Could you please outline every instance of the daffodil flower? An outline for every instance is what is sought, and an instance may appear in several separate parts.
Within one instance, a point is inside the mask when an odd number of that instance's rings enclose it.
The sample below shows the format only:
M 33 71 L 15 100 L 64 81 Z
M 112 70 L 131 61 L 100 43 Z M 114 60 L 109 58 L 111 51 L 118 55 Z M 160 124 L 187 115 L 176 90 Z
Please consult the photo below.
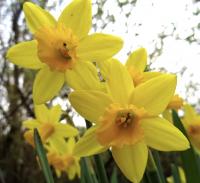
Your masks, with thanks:
M 41 104 L 51 99 L 56 95 L 66 81 L 68 85 L 75 89 L 82 89 L 101 88 L 101 85 L 97 81 L 98 78 L 96 69 L 92 63 L 86 61 L 98 61 L 110 58 L 120 50 L 122 46 L 122 41 L 120 38 L 106 34 L 96 33 L 88 35 L 91 25 L 92 16 L 91 9 L 91 0 L 74 0 L 63 10 L 57 22 L 51 14 L 33 3 L 28 2 L 24 3 L 23 9 L 24 11 L 27 24 L 30 30 L 34 35 L 35 39 L 31 41 L 22 42 L 10 48 L 7 53 L 7 58 L 13 63 L 22 67 L 33 69 L 40 69 L 40 70 L 35 79 L 33 87 L 33 99 L 36 104 Z
M 80 177 L 80 169 L 79 158 L 73 155 L 73 150 L 75 146 L 75 142 L 74 138 L 69 138 L 69 140 L 67 142 L 63 140 L 60 144 L 60 147 L 56 149 L 54 147 L 50 146 L 47 147 L 48 152 L 47 155 L 48 160 L 49 164 L 53 166 L 55 169 L 57 176 L 60 177 L 62 171 L 67 173 L 70 180 L 74 179 L 76 175 L 79 177 Z
M 145 48 L 139 48 L 130 54 L 125 64 L 126 67 L 131 76 L 133 83 L 135 87 L 153 78 L 161 75 L 163 73 L 159 72 L 146 72 L 145 70 L 147 66 L 147 52 Z M 98 65 L 105 80 L 109 75 L 110 69 L 113 69 L 110 67 L 110 63 L 114 60 L 118 60 L 116 59 L 110 59 L 98 63 L 97 65 Z
M 200 115 L 196 112 L 194 108 L 188 104 L 184 105 L 184 116 L 182 120 L 184 127 L 192 144 L 198 153 L 200 153 Z
M 159 116 L 167 106 L 174 93 L 176 85 L 176 76 L 167 74 L 156 77 L 134 88 L 131 77 L 126 68 L 117 61 L 110 62 L 112 67 L 109 78 L 107 80 L 108 93 L 92 90 L 94 91 L 76 91 L 70 94 L 69 98 L 72 105 L 83 117 L 92 122 L 95 123 L 77 143 L 74 150 L 74 154 L 78 156 L 89 156 L 103 151 L 110 148 L 115 161 L 121 170 L 130 181 L 137 183 L 141 180 L 147 163 L 148 151 L 148 146 L 155 149 L 163 151 L 171 151 L 184 150 L 189 148 L 189 143 L 186 137 L 174 126 L 169 122 Z
M 27 128 L 29 130 L 25 132 L 24 136 L 27 141 L 32 145 L 34 146 L 33 133 L 34 128 L 37 128 L 42 139 L 43 143 L 48 143 L 57 148 L 64 138 L 76 136 L 79 133 L 77 129 L 67 124 L 63 124 L 59 122 L 59 120 L 61 116 L 62 110 L 61 112 L 61 107 L 58 105 L 55 106 L 50 109 L 49 109 L 44 105 L 36 105 L 35 107 L 35 111 L 36 119 L 30 119 L 23 122 L 23 127 Z

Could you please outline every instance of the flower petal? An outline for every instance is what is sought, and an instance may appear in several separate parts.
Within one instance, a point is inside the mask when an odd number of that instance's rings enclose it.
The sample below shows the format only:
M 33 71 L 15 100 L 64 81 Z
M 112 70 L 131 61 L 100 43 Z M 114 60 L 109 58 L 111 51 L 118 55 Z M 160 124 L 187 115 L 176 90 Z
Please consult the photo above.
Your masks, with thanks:
M 30 2 L 25 2 L 23 6 L 23 11 L 24 11 L 27 24 L 31 32 L 34 33 L 39 29 L 42 27 L 48 26 L 53 27 L 56 25 L 56 21 L 50 13 L 38 6 L 37 5 Z
M 92 127 L 88 130 L 87 130 L 83 137 L 76 143 L 73 153 L 76 156 L 81 157 L 86 156 L 90 156 L 96 154 L 97 154 L 106 150 L 107 148 L 100 145 L 97 140 L 96 137 L 95 130 L 96 132 L 96 127 Z
M 34 108 L 35 115 L 38 121 L 42 122 L 46 122 L 50 121 L 49 118 L 49 113 L 50 115 L 49 111 L 50 112 L 48 108 L 47 109 L 46 105 L 42 104 L 44 105 L 35 105 Z
M 148 155 L 148 149 L 145 143 L 144 142 L 140 142 L 136 144 L 131 146 L 125 146 L 121 148 L 112 147 L 112 154 L 115 161 L 121 170 L 128 179 L 132 182 L 136 183 L 140 182 L 142 178 L 146 167 Z
M 86 36 L 88 33 L 91 27 L 92 23 L 92 19 L 91 4 L 91 0 L 74 0 L 64 9 L 58 20 L 58 23 L 61 23 L 72 29 L 74 32 L 80 39 Z
M 93 61 L 99 61 L 111 58 L 114 54 L 115 54 L 122 48 L 123 42 L 121 38 L 106 34 L 97 33 L 90 35 L 81 40 L 79 45 L 77 49 L 77 54 L 80 59 L 84 61 L 84 60 Z
M 91 89 L 96 90 L 102 90 L 102 86 L 103 87 L 100 82 L 97 71 L 94 65 L 90 62 L 84 62 L 80 61 L 78 62 L 77 62 L 74 68 L 70 70 L 70 69 L 67 70 L 65 74 L 65 79 L 68 85 L 72 88 L 76 90 L 84 89 L 91 90 Z
M 187 104 L 185 105 L 184 106 L 184 117 L 182 121 L 183 121 L 183 124 L 186 129 L 189 125 L 195 124 L 195 122 L 199 121 L 200 117 L 196 114 L 196 112 L 194 108 L 188 104 Z
M 99 62 L 96 63 L 98 68 L 100 69 L 100 72 L 104 80 L 106 80 L 109 75 L 109 74 L 111 63 L 113 60 L 118 61 L 117 59 L 112 58 L 108 60 L 103 60 Z
M 145 48 L 140 48 L 136 50 L 130 54 L 127 61 L 126 62 L 126 67 L 128 68 L 133 67 L 142 72 L 145 70 L 147 63 L 147 53 Z
M 55 128 L 55 133 L 54 135 L 66 138 L 68 137 L 72 137 L 78 135 L 79 131 L 75 128 L 68 124 L 56 123 Z
M 118 102 L 121 104 L 127 104 L 131 93 L 133 91 L 134 87 L 132 79 L 126 68 L 118 61 L 116 60 L 112 60 L 111 62 L 109 74 L 108 79 L 107 77 L 109 89 L 114 101 Z
M 34 41 L 29 41 L 20 43 L 13 46 L 9 49 L 6 56 L 12 63 L 22 67 L 33 69 L 39 69 L 43 67 L 44 65 L 39 59 L 37 53 L 37 43 L 34 39 Z
M 185 150 L 189 148 L 190 147 L 189 143 L 187 139 L 182 133 L 180 130 L 176 128 L 173 124 L 168 121 L 164 119 L 159 117 L 154 117 L 156 118 L 148 118 L 141 120 L 141 124 L 143 128 L 144 131 L 145 141 L 147 145 L 155 149 L 163 151 L 176 151 Z
M 52 71 L 47 67 L 45 67 L 39 71 L 34 82 L 33 89 L 33 97 L 34 101 L 36 104 L 40 104 L 44 103 L 49 100 L 53 98 L 59 91 L 62 87 L 64 83 L 64 74 L 60 72 Z
M 29 119 L 31 120 L 27 120 L 23 122 L 23 127 L 27 128 L 33 130 L 31 129 L 37 128 L 39 128 L 37 127 L 41 125 L 39 121 L 35 119 Z
M 164 73 L 158 72 L 143 72 L 144 81 L 147 81 L 154 78 L 162 75 Z
M 61 106 L 59 105 L 55 105 L 57 106 L 53 106 L 50 110 L 49 119 L 50 119 L 52 123 L 57 123 L 60 119 L 62 112 Z
M 112 99 L 106 94 L 102 92 L 96 91 L 74 91 L 76 92 L 72 92 L 69 96 L 69 99 L 72 105 L 78 113 L 79 113 L 85 118 L 91 122 L 98 122 L 99 117 L 104 114 L 105 111 L 108 106 L 112 103 Z
M 136 87 L 130 98 L 130 103 L 131 103 L 139 107 L 144 107 L 149 113 L 153 115 L 157 115 L 163 112 L 166 108 L 169 102 L 173 96 L 175 91 L 176 85 L 176 76 L 171 74 L 164 74 L 162 75 L 154 78 Z

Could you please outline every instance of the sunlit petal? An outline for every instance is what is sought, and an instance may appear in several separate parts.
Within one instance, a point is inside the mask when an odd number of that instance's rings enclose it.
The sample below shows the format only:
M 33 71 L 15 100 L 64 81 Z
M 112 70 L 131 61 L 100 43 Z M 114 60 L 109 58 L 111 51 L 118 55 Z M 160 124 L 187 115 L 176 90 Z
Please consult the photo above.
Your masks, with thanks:
M 22 67 L 33 69 L 39 69 L 43 67 L 44 65 L 45 64 L 41 63 L 37 55 L 37 42 L 35 41 L 26 41 L 28 42 L 23 42 L 15 45 L 11 47 L 8 51 L 6 56 L 12 63 Z
M 86 131 L 86 132 L 83 137 L 79 140 L 75 146 L 74 151 L 74 155 L 80 157 L 85 156 L 89 156 L 105 151 L 107 148 L 100 145 L 97 140 L 96 138 L 96 134 L 95 133 L 96 127 L 93 127 Z
M 111 58 L 114 54 L 115 54 L 122 48 L 123 42 L 121 38 L 114 36 L 106 34 L 95 33 L 95 34 L 90 35 L 81 40 L 79 45 L 77 49 L 77 53 L 79 58 L 84 61 L 84 60 L 93 61 L 99 61 Z
M 107 79 L 108 81 L 108 85 L 110 90 L 110 94 L 112 95 L 114 101 L 115 101 L 121 104 L 127 104 L 128 102 L 129 97 L 134 88 L 132 79 L 126 68 L 118 61 L 112 59 L 110 67 L 109 75 Z
M 147 53 L 145 48 L 140 48 L 136 50 L 130 54 L 127 61 L 126 62 L 126 66 L 127 68 L 132 67 L 133 67 L 142 72 L 145 70 L 147 63 Z
M 46 26 L 50 27 L 54 27 L 56 25 L 56 21 L 52 15 L 48 12 L 37 5 L 30 2 L 25 2 L 23 6 L 23 11 L 24 11 L 27 24 L 31 32 L 34 33 L 39 29 L 42 27 L 46 27 Z
M 102 92 L 96 91 L 76 91 L 74 92 L 73 92 L 69 95 L 69 99 L 72 105 L 76 110 L 79 113 L 85 118 L 91 122 L 98 122 L 99 117 L 104 114 L 105 111 L 108 106 L 112 103 L 112 99 L 106 94 Z
M 84 62 L 80 61 L 78 62 L 77 62 L 74 68 L 70 70 L 71 69 L 66 70 L 65 77 L 65 79 L 68 85 L 75 90 L 86 89 L 91 90 L 89 89 L 97 90 L 101 90 L 102 86 L 99 79 L 97 71 L 94 65 L 90 62 Z
M 142 84 L 135 88 L 130 99 L 130 103 L 131 103 L 139 107 L 144 107 L 147 111 L 153 115 L 157 115 L 163 112 L 166 108 L 169 102 L 174 94 L 176 86 L 176 76 L 174 75 L 164 74 L 164 75 L 156 77 Z
M 143 128 L 145 137 L 145 141 L 147 144 L 149 146 L 155 149 L 163 151 L 172 151 L 185 150 L 189 148 L 189 143 L 186 137 L 182 134 L 180 130 L 178 130 L 172 123 L 162 118 L 156 117 L 154 118 L 149 118 L 141 120 L 141 124 Z
M 37 104 L 41 104 L 51 99 L 56 95 L 57 95 L 59 91 L 62 87 L 64 83 L 64 74 L 60 72 L 52 71 L 47 67 L 44 67 L 44 68 L 40 70 L 35 79 L 33 87 L 33 98 L 35 103 Z
M 80 39 L 87 35 L 91 27 L 92 19 L 91 4 L 91 0 L 75 0 L 65 8 L 60 16 L 58 20 L 58 23 L 61 23 L 72 29 L 73 31 Z
M 125 146 L 121 148 L 112 147 L 112 154 L 118 166 L 127 178 L 131 181 L 135 183 L 136 183 L 140 182 L 142 178 L 146 167 L 148 155 L 148 149 L 144 142 L 140 142 L 136 144 L 131 146 Z

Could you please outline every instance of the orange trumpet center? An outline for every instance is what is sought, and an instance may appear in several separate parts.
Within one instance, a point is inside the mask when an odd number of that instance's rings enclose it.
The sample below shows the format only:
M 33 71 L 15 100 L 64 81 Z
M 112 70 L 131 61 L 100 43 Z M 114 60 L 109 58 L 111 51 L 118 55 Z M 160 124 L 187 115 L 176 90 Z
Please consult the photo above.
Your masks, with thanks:
M 141 119 L 147 116 L 147 113 L 144 108 L 137 108 L 137 107 L 133 105 L 129 105 L 125 107 L 122 107 L 118 104 L 111 104 L 107 109 L 105 113 L 100 119 L 99 123 L 100 125 L 98 129 L 96 131 L 97 138 L 101 145 L 109 147 L 112 146 L 122 147 L 124 145 L 130 145 L 134 144 L 143 139 L 144 136 L 143 131 L 140 124 Z
M 71 29 L 67 28 L 63 25 L 58 23 L 57 27 L 51 28 L 53 27 L 44 27 L 36 32 L 35 37 L 38 43 L 38 56 L 41 61 L 49 66 L 51 70 L 53 70 L 63 72 L 67 69 L 72 69 L 77 59 L 76 50 L 76 49 L 78 45 L 78 39 L 74 34 Z

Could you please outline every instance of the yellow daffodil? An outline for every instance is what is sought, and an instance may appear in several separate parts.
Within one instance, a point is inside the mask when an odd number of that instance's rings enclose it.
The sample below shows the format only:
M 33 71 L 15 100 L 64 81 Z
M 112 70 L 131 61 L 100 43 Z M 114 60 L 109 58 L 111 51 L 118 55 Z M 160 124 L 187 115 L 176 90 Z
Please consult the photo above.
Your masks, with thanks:
M 110 58 L 120 50 L 122 46 L 122 41 L 120 38 L 106 34 L 96 33 L 88 35 L 91 25 L 92 16 L 91 9 L 91 0 L 74 0 L 63 10 L 57 22 L 51 14 L 33 3 L 28 2 L 24 3 L 23 9 L 24 11 L 27 24 L 30 30 L 34 35 L 34 40 L 20 43 L 10 48 L 7 53 L 7 58 L 13 63 L 26 68 L 35 69 L 40 69 L 40 70 L 35 79 L 33 87 L 33 98 L 36 104 L 41 104 L 51 99 L 56 95 L 63 85 L 65 81 L 74 89 L 88 89 L 101 87 L 95 78 L 97 78 L 97 73 L 95 68 L 92 63 L 86 61 L 98 61 Z M 91 77 L 95 76 L 92 80 Z
M 50 165 L 51 165 L 55 168 L 57 176 L 60 177 L 62 171 L 67 173 L 70 180 L 74 179 L 76 175 L 79 177 L 80 177 L 80 169 L 79 158 L 73 155 L 73 150 L 75 145 L 75 141 L 74 138 L 70 138 L 67 142 L 63 140 L 59 145 L 60 145 L 60 148 L 56 149 L 53 147 L 48 147 L 48 152 L 47 157 Z
M 145 70 L 147 66 L 147 53 L 145 48 L 139 48 L 130 54 L 125 64 L 126 67 L 131 76 L 134 86 L 137 86 L 143 83 L 148 80 L 161 75 L 163 73 L 157 72 L 145 72 Z M 98 65 L 104 78 L 106 79 L 109 75 L 110 69 L 113 69 L 110 67 L 110 63 L 114 60 L 117 60 L 115 59 L 110 59 L 110 60 L 99 62 Z
M 189 148 L 189 143 L 185 136 L 175 127 L 169 122 L 159 116 L 167 106 L 174 93 L 176 85 L 176 77 L 173 75 L 161 75 L 143 83 L 135 88 L 132 82 L 132 78 L 125 67 L 117 61 L 112 61 L 111 64 L 110 76 L 107 80 L 108 93 L 97 91 L 76 91 L 70 94 L 69 98 L 72 105 L 81 115 L 91 122 L 95 123 L 77 143 L 74 150 L 74 154 L 78 156 L 87 156 L 101 152 L 107 149 L 111 149 L 114 158 L 119 167 L 128 179 L 136 183 L 140 181 L 143 175 L 146 166 L 148 154 L 148 146 L 152 148 L 164 151 L 183 150 Z
M 78 130 L 71 126 L 67 124 L 63 124 L 59 122 L 60 116 L 61 118 L 61 112 L 62 114 L 61 108 L 59 105 L 55 106 L 50 109 L 49 109 L 44 105 L 36 105 L 35 107 L 35 111 L 36 119 L 32 119 L 24 121 L 23 123 L 23 127 L 27 128 L 29 130 L 25 132 L 24 136 L 25 138 L 30 144 L 34 146 L 33 133 L 33 129 L 36 128 L 38 129 L 40 135 L 43 142 L 46 143 L 48 142 L 51 146 L 57 147 L 62 140 L 67 137 L 70 137 L 78 135 Z
M 193 146 L 194 146 L 198 153 L 200 153 L 200 115 L 198 114 L 197 113 L 193 107 L 188 104 L 187 103 L 184 107 L 184 116 L 182 120 L 184 127 Z
M 178 168 L 179 174 L 181 181 L 181 183 L 186 183 L 185 173 L 184 172 L 183 168 L 179 167 Z M 171 176 L 167 178 L 167 182 L 170 183 L 175 183 L 173 177 Z
M 168 120 L 168 121 L 173 122 L 172 115 L 172 110 L 176 110 L 177 111 L 182 108 L 184 104 L 184 100 L 178 95 L 176 95 L 178 94 L 174 95 L 167 106 L 166 110 L 162 113 L 163 117 Z

